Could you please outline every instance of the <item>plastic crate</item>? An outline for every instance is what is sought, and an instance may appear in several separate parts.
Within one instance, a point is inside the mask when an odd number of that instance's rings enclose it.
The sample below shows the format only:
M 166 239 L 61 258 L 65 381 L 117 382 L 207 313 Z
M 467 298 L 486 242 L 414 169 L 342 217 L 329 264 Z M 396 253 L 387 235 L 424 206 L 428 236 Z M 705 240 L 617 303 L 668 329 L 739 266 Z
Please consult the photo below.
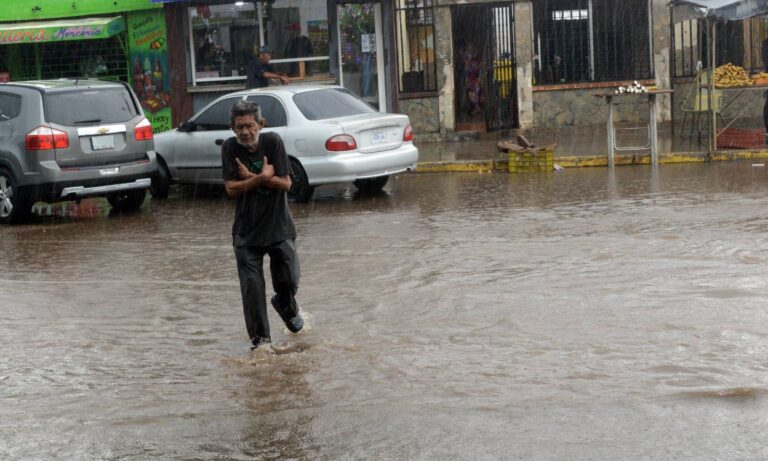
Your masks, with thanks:
M 552 171 L 554 167 L 554 149 L 541 148 L 541 149 L 518 151 L 512 151 L 508 152 L 508 171 L 511 173 L 537 172 Z
M 717 136 L 717 149 L 729 148 L 750 149 L 765 147 L 765 128 L 748 129 L 734 128 L 727 128 Z

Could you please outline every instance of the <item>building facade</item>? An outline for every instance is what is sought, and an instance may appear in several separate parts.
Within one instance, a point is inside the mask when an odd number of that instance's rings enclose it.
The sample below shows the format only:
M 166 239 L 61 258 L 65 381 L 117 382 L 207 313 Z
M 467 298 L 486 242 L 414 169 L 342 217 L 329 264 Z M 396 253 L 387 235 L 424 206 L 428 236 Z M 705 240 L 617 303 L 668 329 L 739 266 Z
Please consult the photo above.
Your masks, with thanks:
M 597 94 L 634 81 L 676 90 L 673 95 L 660 97 L 658 119 L 665 122 L 684 115 L 699 73 L 697 63 L 707 58 L 702 20 L 672 11 L 667 0 L 545 0 L 491 1 L 469 0 L 383 0 L 366 3 L 356 0 L 114 0 L 16 0 L 0 11 L 0 80 L 89 76 L 124 80 L 133 87 L 157 131 L 173 128 L 220 95 L 245 88 L 245 70 L 261 45 L 273 49 L 272 63 L 297 83 L 342 84 L 379 109 L 408 114 L 419 140 L 444 140 L 466 131 L 502 131 L 515 128 L 585 126 L 604 123 L 606 108 Z M 719 25 L 717 65 L 732 62 L 754 71 L 764 68 L 760 46 L 767 33 L 764 18 Z M 617 106 L 617 118 L 630 122 L 648 120 L 647 108 L 640 104 Z
M 169 83 L 170 70 L 167 58 L 168 43 L 165 26 L 165 15 L 160 5 L 147 0 L 121 0 L 117 1 L 75 0 L 64 2 L 53 0 L 16 0 L 4 4 L 0 12 L 0 81 L 85 77 L 118 80 L 131 84 L 139 97 L 146 114 L 156 131 L 170 130 L 172 124 L 171 93 Z

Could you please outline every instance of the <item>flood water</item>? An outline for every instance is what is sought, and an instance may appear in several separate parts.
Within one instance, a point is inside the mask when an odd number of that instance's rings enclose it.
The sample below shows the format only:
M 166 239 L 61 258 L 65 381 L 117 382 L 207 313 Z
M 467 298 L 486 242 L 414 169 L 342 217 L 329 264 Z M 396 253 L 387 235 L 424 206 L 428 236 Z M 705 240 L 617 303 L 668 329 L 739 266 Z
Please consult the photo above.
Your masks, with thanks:
M 298 297 L 308 322 L 304 332 L 291 336 L 272 311 L 274 351 L 249 352 L 230 237 L 233 204 L 219 195 L 199 197 L 183 190 L 166 201 L 148 201 L 139 214 L 109 217 L 104 201 L 83 202 L 79 208 L 55 208 L 28 226 L 0 226 L 0 459 L 327 459 L 531 459 L 535 460 L 678 459 L 766 459 L 768 415 L 768 168 L 743 163 L 603 169 L 576 169 L 541 175 L 476 174 L 408 175 L 391 180 L 385 195 L 360 198 L 344 188 L 319 189 L 313 203 L 293 205 L 303 277 Z

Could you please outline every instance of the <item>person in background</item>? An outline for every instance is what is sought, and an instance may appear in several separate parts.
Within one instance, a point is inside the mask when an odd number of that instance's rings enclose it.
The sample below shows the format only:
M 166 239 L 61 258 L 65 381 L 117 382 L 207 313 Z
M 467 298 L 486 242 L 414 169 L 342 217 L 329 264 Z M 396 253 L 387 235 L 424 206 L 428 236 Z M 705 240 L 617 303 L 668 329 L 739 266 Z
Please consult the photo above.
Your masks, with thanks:
M 284 52 L 284 57 L 289 58 L 302 58 L 315 56 L 311 41 L 307 36 L 301 34 L 301 25 L 297 22 L 293 22 L 287 27 L 290 33 L 291 38 L 286 44 Z M 290 63 L 289 76 L 301 76 L 301 65 L 298 61 Z M 305 67 L 304 76 L 312 75 L 309 66 L 310 62 L 306 62 L 304 66 Z
M 471 115 L 475 115 L 481 113 L 483 109 L 484 98 L 483 91 L 481 84 L 482 64 L 479 54 L 474 44 L 466 44 L 462 54 L 465 84 L 465 88 L 467 93 L 468 106 L 468 110 Z
M 197 52 L 196 59 L 196 67 L 200 70 L 210 70 L 216 65 L 215 54 L 215 46 L 210 37 L 203 37 L 203 43 Z
M 295 244 L 296 231 L 292 216 L 288 207 L 287 194 L 292 185 L 290 165 L 282 139 L 275 133 L 260 133 L 263 120 L 260 107 L 255 103 L 240 100 L 231 108 L 231 128 L 236 135 L 224 141 L 221 149 L 223 176 L 227 195 L 236 199 L 236 209 L 232 233 L 246 326 L 253 349 L 271 344 L 271 337 L 266 305 L 266 294 L 263 264 L 265 254 L 269 254 L 272 283 L 275 294 L 271 299 L 271 303 L 289 330 L 295 334 L 303 328 L 304 322 L 295 298 L 300 278 L 299 262 Z
M 247 69 L 247 78 L 246 89 L 268 87 L 270 79 L 279 79 L 285 85 L 288 81 L 285 74 L 276 72 L 273 67 L 269 62 L 271 58 L 272 51 L 269 47 L 263 46 L 259 50 L 259 55 L 257 59 L 252 60 Z

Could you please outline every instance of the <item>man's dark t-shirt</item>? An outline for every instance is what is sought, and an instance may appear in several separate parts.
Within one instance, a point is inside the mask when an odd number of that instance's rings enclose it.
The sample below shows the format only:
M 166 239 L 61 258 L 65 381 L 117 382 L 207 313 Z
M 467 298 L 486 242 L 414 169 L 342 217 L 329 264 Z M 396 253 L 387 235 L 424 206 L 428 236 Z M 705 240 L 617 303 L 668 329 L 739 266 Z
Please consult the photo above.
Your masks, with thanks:
M 260 88 L 269 86 L 269 80 L 264 76 L 264 72 L 275 72 L 272 65 L 268 63 L 264 63 L 259 59 L 255 59 L 248 65 L 247 72 L 247 88 Z
M 287 192 L 280 190 L 265 188 L 255 188 L 237 197 L 235 218 L 232 230 L 234 245 L 238 247 L 259 246 L 266 246 L 286 240 L 296 238 L 296 229 L 287 202 Z M 240 180 L 236 158 L 249 168 L 251 172 L 260 173 L 263 165 L 263 156 L 267 157 L 269 163 L 275 167 L 275 176 L 284 176 L 291 173 L 288 158 L 281 138 L 276 133 L 260 133 L 257 151 L 252 153 L 238 143 L 235 137 L 229 138 L 222 146 L 222 167 L 224 180 Z

